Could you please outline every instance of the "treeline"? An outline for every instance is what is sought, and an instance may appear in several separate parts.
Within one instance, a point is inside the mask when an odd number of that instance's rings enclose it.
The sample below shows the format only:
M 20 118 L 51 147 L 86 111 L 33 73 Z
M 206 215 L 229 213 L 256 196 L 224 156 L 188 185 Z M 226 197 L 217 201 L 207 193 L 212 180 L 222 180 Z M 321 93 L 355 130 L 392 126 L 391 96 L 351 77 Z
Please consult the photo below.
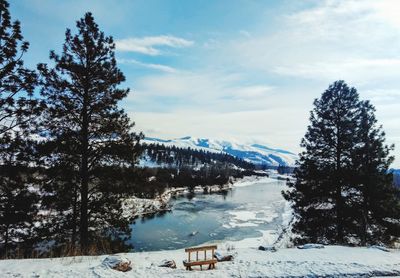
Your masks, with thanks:
M 166 188 L 179 187 L 187 187 L 192 190 L 197 186 L 201 186 L 206 190 L 207 186 L 213 185 L 217 185 L 221 187 L 228 184 L 233 178 L 240 178 L 246 175 L 256 175 L 253 164 L 225 153 L 217 153 L 187 148 L 183 148 L 175 146 L 169 146 L 153 143 L 151 144 L 141 143 L 141 160 L 151 164 L 157 167 L 147 167 L 144 163 L 144 167 L 136 168 L 132 177 L 135 185 L 135 193 L 138 197 L 147 198 L 152 198 L 163 192 Z
M 194 190 L 195 186 L 201 186 L 206 193 L 206 191 L 208 186 L 217 185 L 222 189 L 224 185 L 228 185 L 232 180 L 232 178 L 241 178 L 246 175 L 257 174 L 252 171 L 233 168 L 229 165 L 224 163 L 217 162 L 214 164 L 207 164 L 197 168 L 193 168 L 189 166 L 184 166 L 180 168 L 167 167 L 157 168 L 136 168 L 132 177 L 134 182 L 134 192 L 137 197 L 146 198 L 152 198 L 165 191 L 166 188 L 182 187 L 186 187 L 190 190 Z
M 295 168 L 290 166 L 280 165 L 276 168 L 276 169 L 278 173 L 279 174 L 283 175 L 284 174 L 291 174 L 293 173 Z
M 350 87 L 343 81 L 336 81 L 326 90 L 319 99 L 314 100 L 314 108 L 311 112 L 309 126 L 301 144 L 305 151 L 300 154 L 298 165 L 295 171 L 296 182 L 289 184 L 290 189 L 284 192 L 284 197 L 291 202 L 294 211 L 295 221 L 293 225 L 293 231 L 296 236 L 294 240 L 299 243 L 310 242 L 328 244 L 366 245 L 379 244 L 389 244 L 398 239 L 400 235 L 400 194 L 398 188 L 393 187 L 393 176 L 388 170 L 394 158 L 390 154 L 394 147 L 385 144 L 385 135 L 375 116 L 375 107 L 368 101 L 360 100 L 356 89 Z
M 182 148 L 175 146 L 166 146 L 162 144 L 157 144 L 154 143 L 150 144 L 142 144 L 142 156 L 145 160 L 147 158 L 160 165 L 167 165 L 179 168 L 191 166 L 192 167 L 198 167 L 203 166 L 206 164 L 210 164 L 221 163 L 237 167 L 248 170 L 254 170 L 255 166 L 251 163 L 244 160 L 225 153 L 210 152 L 208 151 L 189 148 Z

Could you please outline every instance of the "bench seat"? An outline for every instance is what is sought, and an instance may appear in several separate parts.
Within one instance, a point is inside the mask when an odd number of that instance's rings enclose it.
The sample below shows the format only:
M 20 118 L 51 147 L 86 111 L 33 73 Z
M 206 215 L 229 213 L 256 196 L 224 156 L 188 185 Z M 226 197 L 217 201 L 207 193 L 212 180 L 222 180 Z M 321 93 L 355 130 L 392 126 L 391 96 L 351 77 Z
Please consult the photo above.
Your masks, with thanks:
M 216 259 L 208 259 L 210 260 L 195 261 L 191 261 L 189 262 L 186 260 L 183 261 L 184 266 L 195 266 L 199 265 L 214 264 L 218 262 Z

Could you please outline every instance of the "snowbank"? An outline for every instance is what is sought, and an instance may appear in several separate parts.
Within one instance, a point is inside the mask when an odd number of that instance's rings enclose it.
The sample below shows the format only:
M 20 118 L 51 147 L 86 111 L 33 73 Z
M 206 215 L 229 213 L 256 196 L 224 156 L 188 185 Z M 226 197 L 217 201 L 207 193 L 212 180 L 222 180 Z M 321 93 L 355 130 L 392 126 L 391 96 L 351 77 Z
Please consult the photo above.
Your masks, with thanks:
M 0 269 L 1 277 L 142 277 L 270 277 L 304 277 L 331 276 L 335 277 L 348 276 L 367 276 L 400 275 L 400 252 L 393 250 L 387 252 L 374 248 L 356 248 L 337 246 L 327 246 L 322 249 L 307 249 L 303 250 L 295 248 L 287 249 L 279 249 L 275 253 L 257 250 L 257 246 L 240 248 L 229 246 L 229 250 L 224 250 L 226 245 L 218 244 L 221 253 L 232 253 L 235 259 L 231 262 L 221 262 L 217 264 L 215 270 L 195 271 L 185 271 L 182 262 L 186 257 L 184 250 L 120 254 L 131 262 L 132 270 L 125 273 L 114 270 L 104 265 L 103 261 L 108 256 L 45 259 L 7 260 L 0 261 Z M 165 259 L 177 261 L 177 269 L 172 269 L 158 266 Z

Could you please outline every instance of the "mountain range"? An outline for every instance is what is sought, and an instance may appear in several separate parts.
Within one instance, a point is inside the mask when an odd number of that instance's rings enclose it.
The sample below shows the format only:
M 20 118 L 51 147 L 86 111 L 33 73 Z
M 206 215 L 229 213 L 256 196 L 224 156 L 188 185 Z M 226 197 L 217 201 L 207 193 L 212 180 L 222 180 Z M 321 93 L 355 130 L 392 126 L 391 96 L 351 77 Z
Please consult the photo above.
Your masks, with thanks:
M 295 154 L 286 150 L 271 148 L 265 145 L 252 143 L 248 144 L 244 143 L 239 143 L 231 141 L 205 138 L 197 138 L 189 136 L 179 138 L 166 140 L 157 138 L 147 137 L 143 140 L 144 143 L 149 144 L 160 144 L 168 146 L 176 146 L 182 148 L 190 148 L 199 150 L 203 150 L 211 152 L 224 152 L 252 163 L 258 165 L 273 166 L 277 166 L 281 165 L 286 166 L 294 166 L 296 160 L 298 156 Z

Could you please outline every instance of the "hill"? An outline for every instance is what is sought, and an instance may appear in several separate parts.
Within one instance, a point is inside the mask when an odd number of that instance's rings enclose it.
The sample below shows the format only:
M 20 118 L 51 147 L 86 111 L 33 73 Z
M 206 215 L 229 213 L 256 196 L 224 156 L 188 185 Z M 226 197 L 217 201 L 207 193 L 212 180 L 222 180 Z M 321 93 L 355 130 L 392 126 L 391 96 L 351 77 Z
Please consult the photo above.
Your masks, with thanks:
M 189 148 L 197 150 L 205 150 L 203 151 L 218 153 L 223 152 L 256 165 L 273 166 L 277 166 L 281 165 L 286 166 L 294 166 L 297 156 L 297 155 L 289 151 L 281 149 L 271 148 L 265 145 L 252 143 L 251 144 L 241 143 L 231 141 L 203 138 L 197 138 L 188 136 L 180 138 L 167 140 L 163 139 L 147 137 L 143 140 L 143 143 L 148 144 L 161 144 L 167 146 L 174 146 L 182 148 Z

